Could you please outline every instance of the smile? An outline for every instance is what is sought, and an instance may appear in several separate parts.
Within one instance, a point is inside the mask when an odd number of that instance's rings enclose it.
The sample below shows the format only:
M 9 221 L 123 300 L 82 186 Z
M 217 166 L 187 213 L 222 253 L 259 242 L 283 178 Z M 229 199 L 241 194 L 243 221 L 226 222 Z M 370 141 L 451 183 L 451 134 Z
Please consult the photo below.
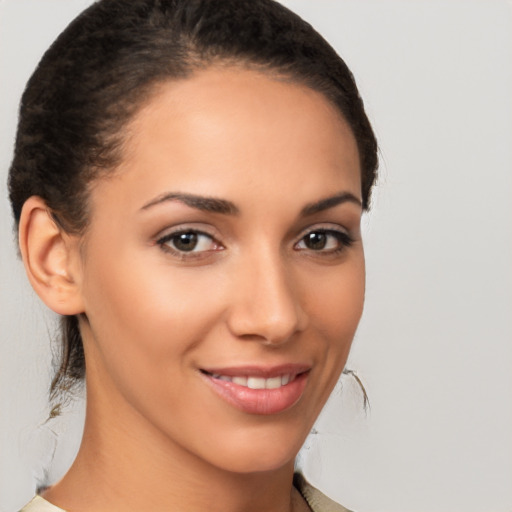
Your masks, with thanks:
M 201 374 L 211 389 L 225 402 L 243 412 L 256 415 L 267 415 L 280 413 L 293 407 L 301 398 L 305 389 L 310 373 L 310 368 L 300 365 L 287 365 L 284 367 L 265 370 L 258 368 L 239 368 L 212 370 L 201 370 Z
M 277 389 L 290 383 L 296 378 L 297 374 L 285 374 L 285 375 L 268 378 L 249 376 L 230 376 L 218 374 L 211 374 L 212 378 L 227 382 L 233 382 L 234 384 L 252 389 Z

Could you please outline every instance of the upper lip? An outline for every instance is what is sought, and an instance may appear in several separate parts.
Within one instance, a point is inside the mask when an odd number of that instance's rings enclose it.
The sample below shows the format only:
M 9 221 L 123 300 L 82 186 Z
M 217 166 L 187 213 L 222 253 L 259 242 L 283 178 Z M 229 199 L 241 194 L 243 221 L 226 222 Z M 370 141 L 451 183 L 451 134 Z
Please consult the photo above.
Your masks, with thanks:
M 271 378 L 286 375 L 297 375 L 308 371 L 311 369 L 311 365 L 299 363 L 297 364 L 292 363 L 275 366 L 266 366 L 250 365 L 223 367 L 205 367 L 201 368 L 201 371 L 211 374 L 231 377 L 240 376 L 251 376 L 265 378 Z

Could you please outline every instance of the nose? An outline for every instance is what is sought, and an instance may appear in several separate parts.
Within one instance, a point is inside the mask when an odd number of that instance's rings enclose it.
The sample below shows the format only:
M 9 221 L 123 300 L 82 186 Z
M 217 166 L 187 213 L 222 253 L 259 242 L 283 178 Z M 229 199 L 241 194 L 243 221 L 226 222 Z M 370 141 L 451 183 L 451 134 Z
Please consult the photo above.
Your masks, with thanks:
M 235 336 L 249 340 L 257 340 L 269 345 L 280 345 L 291 339 L 293 335 L 305 329 L 308 323 L 308 317 L 302 303 L 299 284 L 291 271 L 279 256 L 270 254 L 261 254 L 239 265 L 233 283 L 228 320 L 229 329 Z

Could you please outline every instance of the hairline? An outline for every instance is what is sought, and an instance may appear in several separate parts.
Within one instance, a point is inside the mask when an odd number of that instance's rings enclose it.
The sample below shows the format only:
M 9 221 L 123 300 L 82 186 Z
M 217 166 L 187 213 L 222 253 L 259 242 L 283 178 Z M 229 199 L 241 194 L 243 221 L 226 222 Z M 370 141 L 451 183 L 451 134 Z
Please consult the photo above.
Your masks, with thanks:
M 112 139 L 117 139 L 118 151 L 114 165 L 103 168 L 95 166 L 90 167 L 92 177 L 87 183 L 84 193 L 84 199 L 86 206 L 84 226 L 80 230 L 75 230 L 73 234 L 84 235 L 87 231 L 90 218 L 89 201 L 92 188 L 101 180 L 114 178 L 123 172 L 121 168 L 130 156 L 131 141 L 135 135 L 133 128 L 144 109 L 148 108 L 151 104 L 173 84 L 187 81 L 204 72 L 215 69 L 219 69 L 254 72 L 277 82 L 304 87 L 321 95 L 326 101 L 326 105 L 346 126 L 354 138 L 357 146 L 357 138 L 353 128 L 344 115 L 341 109 L 329 95 L 319 87 L 315 87 L 306 79 L 293 70 L 285 70 L 277 66 L 259 62 L 245 58 L 239 58 L 227 56 L 201 57 L 197 53 L 190 59 L 191 63 L 182 76 L 164 76 L 153 79 L 139 87 L 140 91 L 132 111 L 125 122 L 120 125 L 119 130 L 111 135 Z M 363 179 L 360 149 L 357 147 L 358 151 L 360 179 L 361 183 Z M 120 99 L 120 104 L 127 99 Z

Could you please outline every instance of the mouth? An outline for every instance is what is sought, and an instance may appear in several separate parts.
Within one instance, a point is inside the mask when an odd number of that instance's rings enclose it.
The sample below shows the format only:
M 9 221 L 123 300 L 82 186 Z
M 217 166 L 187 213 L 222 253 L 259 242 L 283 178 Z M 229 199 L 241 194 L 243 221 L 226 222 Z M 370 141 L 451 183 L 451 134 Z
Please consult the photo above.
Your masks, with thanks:
M 214 392 L 229 404 L 246 413 L 264 415 L 275 414 L 287 410 L 297 403 L 303 394 L 310 372 L 310 367 L 295 365 L 287 365 L 282 367 L 270 369 L 265 369 L 254 367 L 249 368 L 211 369 L 201 369 L 200 372 Z
M 262 377 L 241 375 L 237 376 L 231 376 L 213 373 L 211 374 L 205 371 L 203 372 L 213 378 L 226 382 L 232 382 L 236 385 L 256 390 L 267 389 L 278 389 L 283 386 L 287 385 L 295 380 L 298 374 L 294 374 L 290 373 L 279 376 L 267 378 Z

